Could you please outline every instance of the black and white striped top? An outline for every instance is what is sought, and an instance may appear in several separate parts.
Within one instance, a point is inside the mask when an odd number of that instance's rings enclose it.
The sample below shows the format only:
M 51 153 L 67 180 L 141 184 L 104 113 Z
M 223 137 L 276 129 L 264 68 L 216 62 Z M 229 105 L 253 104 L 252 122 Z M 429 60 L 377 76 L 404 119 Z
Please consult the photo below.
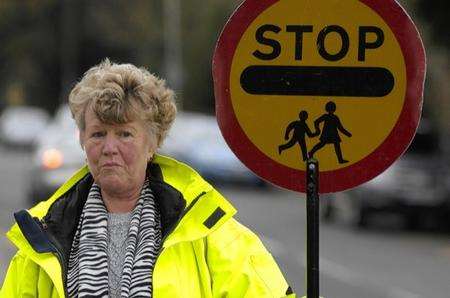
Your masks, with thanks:
M 108 243 L 107 230 L 108 214 L 102 199 L 99 185 L 94 184 L 91 188 L 85 205 L 83 209 L 73 241 L 69 259 L 69 265 L 67 277 L 67 286 L 69 297 L 109 297 L 108 284 Z M 152 272 L 158 254 L 161 248 L 161 232 L 160 215 L 155 203 L 153 194 L 146 180 L 142 189 L 140 197 L 132 214 L 129 231 L 126 240 L 126 246 L 120 290 L 122 297 L 152 297 Z

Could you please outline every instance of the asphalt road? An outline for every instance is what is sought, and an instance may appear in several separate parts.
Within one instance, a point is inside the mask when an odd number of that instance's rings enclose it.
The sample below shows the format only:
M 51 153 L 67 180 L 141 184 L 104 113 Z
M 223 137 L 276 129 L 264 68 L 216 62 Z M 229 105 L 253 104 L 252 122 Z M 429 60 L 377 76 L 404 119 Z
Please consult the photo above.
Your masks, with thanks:
M 333 224 L 320 224 L 320 295 L 326 298 L 450 298 L 450 238 L 448 234 L 424 232 L 409 233 L 397 228 L 384 227 L 367 231 L 357 231 L 344 222 Z M 239 210 L 238 218 L 258 234 L 276 259 L 289 282 L 298 294 L 305 294 L 305 270 L 306 226 L 305 199 L 299 194 L 274 188 L 260 189 L 241 188 L 225 186 L 219 188 L 226 197 L 230 199 Z M 26 153 L 6 151 L 0 149 L 0 233 L 4 234 L 13 221 L 12 211 L 28 207 L 25 195 L 26 173 L 30 158 Z M 14 249 L 5 237 L 0 236 L 0 280 L 3 280 L 4 274 Z
M 450 235 L 423 232 L 409 233 L 397 227 L 391 229 L 387 226 L 367 231 L 357 230 L 344 222 L 333 224 L 320 224 L 320 293 L 323 297 L 336 298 L 362 297 L 367 298 L 450 298 Z M 240 220 L 259 234 L 279 263 L 287 278 L 297 293 L 306 294 L 305 284 L 306 246 L 306 219 L 304 198 L 296 193 L 275 189 L 269 191 L 239 190 L 224 187 L 223 192 L 238 207 Z
M 19 151 L 7 151 L 0 147 L 0 221 L 0 280 L 3 282 L 4 275 L 8 265 L 9 261 L 15 250 L 11 243 L 6 239 L 5 234 L 14 221 L 13 212 L 29 207 L 26 203 L 25 197 L 26 189 L 24 186 L 26 182 L 26 173 L 27 165 L 31 160 L 29 155 Z

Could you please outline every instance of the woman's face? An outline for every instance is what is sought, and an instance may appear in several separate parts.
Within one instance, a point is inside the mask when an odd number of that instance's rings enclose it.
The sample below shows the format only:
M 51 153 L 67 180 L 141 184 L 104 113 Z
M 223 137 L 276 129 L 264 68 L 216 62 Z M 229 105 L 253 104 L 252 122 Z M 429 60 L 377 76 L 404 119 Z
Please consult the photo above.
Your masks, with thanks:
M 149 158 L 153 155 L 150 137 L 143 121 L 137 120 L 123 124 L 106 124 L 101 122 L 96 116 L 92 109 L 87 109 L 85 117 L 85 130 L 81 132 L 80 137 L 86 153 L 88 165 L 96 183 L 105 191 L 112 195 L 118 195 L 130 193 L 140 190 L 144 182 L 146 169 Z

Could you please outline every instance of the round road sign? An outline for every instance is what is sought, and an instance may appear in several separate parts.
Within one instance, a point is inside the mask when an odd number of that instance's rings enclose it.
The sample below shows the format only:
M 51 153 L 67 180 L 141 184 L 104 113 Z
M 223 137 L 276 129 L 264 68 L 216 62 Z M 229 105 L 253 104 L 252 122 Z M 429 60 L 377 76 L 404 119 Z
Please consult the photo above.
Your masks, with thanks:
M 425 70 L 425 54 L 418 31 L 405 11 L 393 0 L 338 0 L 247 0 L 242 3 L 229 20 L 220 36 L 213 58 L 213 70 L 217 119 L 225 140 L 242 162 L 259 176 L 279 186 L 297 191 L 305 191 L 305 160 L 313 155 L 320 163 L 319 192 L 324 193 L 345 190 L 370 180 L 386 169 L 406 150 L 414 135 L 420 118 Z

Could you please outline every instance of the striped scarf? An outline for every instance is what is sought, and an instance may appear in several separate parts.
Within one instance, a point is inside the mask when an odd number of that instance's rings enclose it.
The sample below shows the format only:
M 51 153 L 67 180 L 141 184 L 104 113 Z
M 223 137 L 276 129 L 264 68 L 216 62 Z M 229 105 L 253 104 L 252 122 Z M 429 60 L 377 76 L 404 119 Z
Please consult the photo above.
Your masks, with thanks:
M 99 186 L 94 183 L 91 188 L 85 205 L 83 209 L 73 241 L 69 258 L 67 281 L 67 285 L 69 297 L 108 297 L 108 274 L 107 211 L 102 199 Z M 161 232 L 160 217 L 154 201 L 154 196 L 146 179 L 140 197 L 132 214 L 127 240 L 125 257 L 121 282 L 121 297 L 152 297 L 152 273 L 156 259 L 161 247 Z

